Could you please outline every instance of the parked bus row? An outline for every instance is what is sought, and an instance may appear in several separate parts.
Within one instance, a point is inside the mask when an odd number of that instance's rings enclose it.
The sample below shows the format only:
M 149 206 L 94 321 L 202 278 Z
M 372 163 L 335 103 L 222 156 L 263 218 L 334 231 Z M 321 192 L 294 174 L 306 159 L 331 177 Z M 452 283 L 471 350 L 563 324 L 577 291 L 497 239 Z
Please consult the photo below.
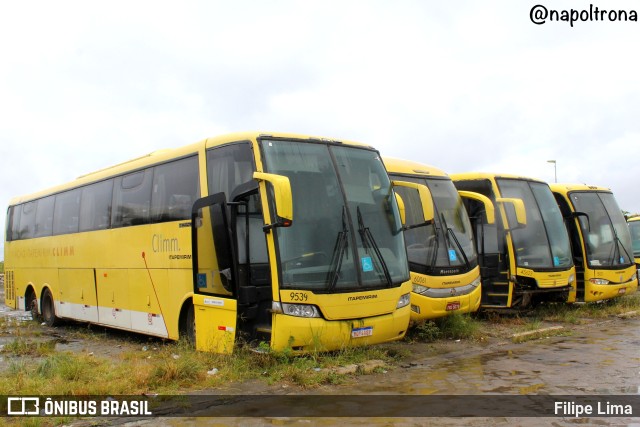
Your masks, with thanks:
M 479 309 L 522 310 L 541 302 L 597 301 L 636 291 L 638 282 L 630 234 L 612 193 L 605 188 L 580 186 L 552 186 L 530 178 L 485 174 L 447 174 L 437 168 L 402 160 L 381 157 L 377 149 L 357 143 L 290 134 L 243 133 L 212 138 L 178 149 L 164 150 L 83 176 L 70 183 L 12 200 L 8 208 L 5 238 L 5 303 L 14 309 L 29 310 L 53 327 L 60 319 L 73 319 L 175 340 L 182 337 L 192 340 L 200 351 L 231 352 L 237 339 L 251 344 L 268 343 L 273 350 L 314 351 L 385 342 L 403 338 L 410 323 L 458 312 L 469 313 Z

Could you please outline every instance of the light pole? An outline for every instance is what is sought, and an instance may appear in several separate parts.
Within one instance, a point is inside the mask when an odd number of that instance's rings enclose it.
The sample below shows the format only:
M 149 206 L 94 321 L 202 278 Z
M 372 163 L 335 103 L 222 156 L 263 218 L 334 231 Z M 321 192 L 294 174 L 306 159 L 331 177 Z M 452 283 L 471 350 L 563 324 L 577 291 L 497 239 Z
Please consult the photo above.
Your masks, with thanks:
M 551 163 L 554 165 L 554 182 L 557 183 L 557 165 L 556 160 L 549 160 L 546 162 Z

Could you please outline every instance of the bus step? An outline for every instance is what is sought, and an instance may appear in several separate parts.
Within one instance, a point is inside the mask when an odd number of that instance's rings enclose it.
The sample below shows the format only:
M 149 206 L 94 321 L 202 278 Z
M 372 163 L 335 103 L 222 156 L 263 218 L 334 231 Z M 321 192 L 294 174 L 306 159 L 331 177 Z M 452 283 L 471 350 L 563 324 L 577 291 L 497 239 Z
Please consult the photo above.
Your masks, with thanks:
M 269 325 L 256 325 L 256 332 L 261 333 L 267 334 L 271 334 L 272 330 L 271 326 Z
M 507 293 L 498 293 L 490 292 L 486 294 L 487 296 L 496 297 L 507 297 L 510 295 Z
M 495 309 L 506 308 L 506 305 L 490 305 L 486 304 L 488 305 L 482 305 L 482 308 L 485 309 Z

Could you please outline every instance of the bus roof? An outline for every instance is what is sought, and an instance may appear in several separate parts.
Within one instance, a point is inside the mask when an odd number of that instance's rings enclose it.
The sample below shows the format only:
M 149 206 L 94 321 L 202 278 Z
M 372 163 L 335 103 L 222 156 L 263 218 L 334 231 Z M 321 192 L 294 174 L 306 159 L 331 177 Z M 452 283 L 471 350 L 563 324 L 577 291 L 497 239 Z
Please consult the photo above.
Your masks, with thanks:
M 160 149 L 139 157 L 82 175 L 75 180 L 40 191 L 12 198 L 9 203 L 10 206 L 34 200 L 42 197 L 103 180 L 170 160 L 193 155 L 205 149 L 234 142 L 253 140 L 266 137 L 295 139 L 300 140 L 308 140 L 312 142 L 331 142 L 373 149 L 369 145 L 353 141 L 335 139 L 291 133 L 277 132 L 255 132 L 243 132 L 231 133 L 204 139 L 198 142 L 176 148 Z
M 609 188 L 604 187 L 581 184 L 559 183 L 550 184 L 552 191 L 566 194 L 567 193 L 577 191 L 582 191 L 591 192 L 595 191 L 604 192 L 612 192 Z
M 481 172 L 466 172 L 462 173 L 449 174 L 453 181 L 464 180 L 473 180 L 494 179 L 498 179 L 502 178 L 509 179 L 513 179 L 536 182 L 545 183 L 545 181 L 535 178 L 516 175 L 510 174 L 499 173 Z
M 270 137 L 277 138 L 285 138 L 303 140 L 308 140 L 312 142 L 332 142 L 374 149 L 370 145 L 350 140 L 339 139 L 326 137 L 292 133 L 280 132 L 238 132 L 207 138 L 204 142 L 206 143 L 206 147 L 209 148 L 231 142 L 246 140 L 254 140 L 260 138 L 266 138 Z
M 389 157 L 383 156 L 383 161 L 388 172 L 393 173 L 419 176 L 446 177 L 448 176 L 444 171 L 432 166 L 413 161 Z
M 640 221 L 640 215 L 632 217 L 631 217 L 627 219 L 627 222 L 633 222 Z

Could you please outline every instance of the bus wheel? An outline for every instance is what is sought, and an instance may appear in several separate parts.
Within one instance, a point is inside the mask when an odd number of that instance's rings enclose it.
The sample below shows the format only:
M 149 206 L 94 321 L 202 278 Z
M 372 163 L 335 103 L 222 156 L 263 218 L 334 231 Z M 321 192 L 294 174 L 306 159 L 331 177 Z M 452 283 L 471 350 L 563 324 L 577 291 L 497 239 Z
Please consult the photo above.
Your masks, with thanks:
M 57 316 L 55 314 L 55 309 L 53 297 L 49 289 L 45 289 L 42 298 L 42 316 L 43 320 L 47 326 L 55 326 L 58 320 Z
M 184 313 L 184 318 L 180 330 L 180 337 L 184 339 L 188 343 L 195 346 L 195 322 L 194 307 L 192 303 L 191 304 L 187 303 L 186 311 Z
M 31 311 L 32 319 L 37 321 L 41 320 L 40 313 L 38 307 L 38 302 L 35 293 L 30 289 L 27 293 L 25 298 L 26 304 L 26 310 Z

